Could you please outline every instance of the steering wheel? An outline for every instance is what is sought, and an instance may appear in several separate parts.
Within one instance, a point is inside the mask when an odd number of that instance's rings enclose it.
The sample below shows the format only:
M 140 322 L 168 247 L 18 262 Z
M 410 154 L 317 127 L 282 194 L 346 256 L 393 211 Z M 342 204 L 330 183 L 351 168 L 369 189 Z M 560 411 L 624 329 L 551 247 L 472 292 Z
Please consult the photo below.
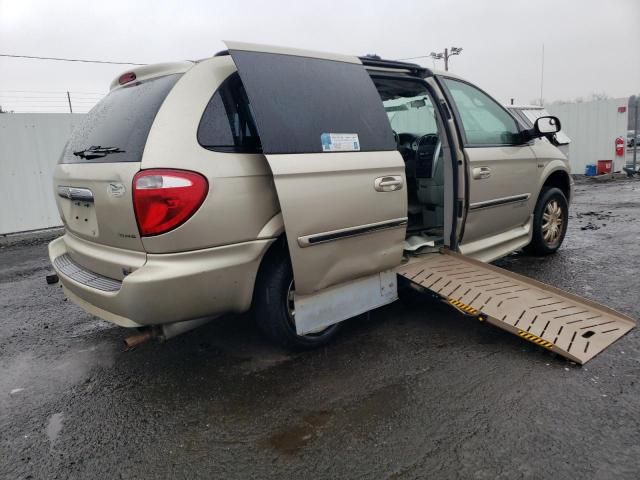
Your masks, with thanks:
M 418 138 L 415 143 L 416 175 L 417 178 L 432 178 L 434 170 L 435 163 L 441 149 L 441 142 L 438 135 L 430 133 L 431 134 L 426 134 Z

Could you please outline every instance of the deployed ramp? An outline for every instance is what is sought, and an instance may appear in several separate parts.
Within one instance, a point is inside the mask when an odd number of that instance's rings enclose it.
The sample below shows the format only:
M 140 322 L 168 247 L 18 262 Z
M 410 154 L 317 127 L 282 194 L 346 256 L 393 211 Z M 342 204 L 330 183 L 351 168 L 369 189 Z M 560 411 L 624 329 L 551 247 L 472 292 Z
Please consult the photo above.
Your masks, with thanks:
M 436 294 L 461 312 L 487 322 L 576 362 L 582 365 L 636 326 L 634 320 L 613 310 L 591 301 L 492 265 L 486 264 L 451 251 L 444 249 L 439 252 L 411 259 L 407 264 L 398 267 L 397 273 L 417 285 Z

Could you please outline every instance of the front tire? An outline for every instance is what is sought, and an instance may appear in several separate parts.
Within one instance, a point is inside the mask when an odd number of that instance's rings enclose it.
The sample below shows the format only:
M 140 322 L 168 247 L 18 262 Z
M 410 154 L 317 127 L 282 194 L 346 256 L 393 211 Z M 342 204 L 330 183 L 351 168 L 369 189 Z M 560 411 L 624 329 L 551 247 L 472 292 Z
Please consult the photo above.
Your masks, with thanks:
M 563 192 L 556 187 L 543 189 L 538 200 L 534 213 L 533 226 L 533 235 L 531 243 L 525 249 L 526 252 L 537 256 L 543 256 L 555 253 L 559 249 L 563 242 L 566 232 L 568 224 L 568 202 Z
M 294 282 L 291 264 L 289 260 L 278 256 L 266 258 L 257 280 L 254 294 L 253 311 L 258 326 L 269 340 L 289 350 L 300 350 L 320 347 L 333 339 L 340 329 L 340 324 L 336 324 L 316 333 L 304 335 L 297 335 L 295 324 L 295 311 L 293 303 Z

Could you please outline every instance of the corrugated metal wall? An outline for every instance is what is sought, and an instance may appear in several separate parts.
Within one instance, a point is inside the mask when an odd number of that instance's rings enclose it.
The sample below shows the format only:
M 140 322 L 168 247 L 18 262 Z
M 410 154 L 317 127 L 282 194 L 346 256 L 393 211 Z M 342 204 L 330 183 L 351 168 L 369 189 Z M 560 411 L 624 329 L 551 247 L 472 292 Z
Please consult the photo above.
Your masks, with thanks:
M 11 233 L 52 227 L 62 225 L 55 205 L 53 189 L 53 170 L 73 128 L 82 118 L 83 114 L 22 114 L 0 114 L 0 234 Z
M 578 103 L 556 104 L 544 105 L 547 111 L 561 120 L 562 128 L 572 140 L 569 149 L 569 154 L 572 172 L 576 174 L 584 174 L 586 164 L 596 164 L 598 160 L 614 160 L 614 171 L 620 171 L 625 165 L 625 156 L 615 156 L 615 138 L 621 136 L 626 141 L 628 115 L 626 111 L 622 113 L 618 112 L 618 107 L 627 107 L 628 98 L 620 98 Z

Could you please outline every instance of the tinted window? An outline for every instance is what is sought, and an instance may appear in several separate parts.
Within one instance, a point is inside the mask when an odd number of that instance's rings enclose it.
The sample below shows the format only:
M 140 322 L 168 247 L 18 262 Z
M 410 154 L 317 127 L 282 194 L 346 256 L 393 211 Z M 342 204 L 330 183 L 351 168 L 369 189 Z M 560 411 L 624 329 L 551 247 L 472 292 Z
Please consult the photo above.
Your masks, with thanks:
M 494 100 L 480 90 L 468 84 L 463 82 L 445 78 L 444 82 L 454 102 L 462 123 L 466 145 L 493 145 L 516 144 L 519 139 L 519 131 L 516 120 Z
M 59 163 L 85 163 L 140 162 L 147 138 L 157 112 L 171 89 L 182 75 L 173 74 L 142 82 L 113 90 L 92 109 L 84 118 L 81 124 L 74 130 Z M 88 150 L 90 147 L 113 148 L 117 149 L 116 153 L 112 153 L 102 156 L 88 155 L 96 158 L 83 158 L 73 153 Z
M 199 125 L 197 134 L 198 142 L 205 148 L 218 151 L 253 153 L 262 151 L 250 105 L 245 91 L 238 74 L 234 73 L 226 80 L 214 94 L 206 108 Z
M 231 55 L 237 67 L 252 105 L 264 152 L 268 154 L 285 153 L 322 153 L 321 137 L 322 133 L 358 134 L 360 151 L 395 150 L 395 141 L 380 98 L 368 74 L 362 65 L 323 59 L 257 52 L 232 51 Z

